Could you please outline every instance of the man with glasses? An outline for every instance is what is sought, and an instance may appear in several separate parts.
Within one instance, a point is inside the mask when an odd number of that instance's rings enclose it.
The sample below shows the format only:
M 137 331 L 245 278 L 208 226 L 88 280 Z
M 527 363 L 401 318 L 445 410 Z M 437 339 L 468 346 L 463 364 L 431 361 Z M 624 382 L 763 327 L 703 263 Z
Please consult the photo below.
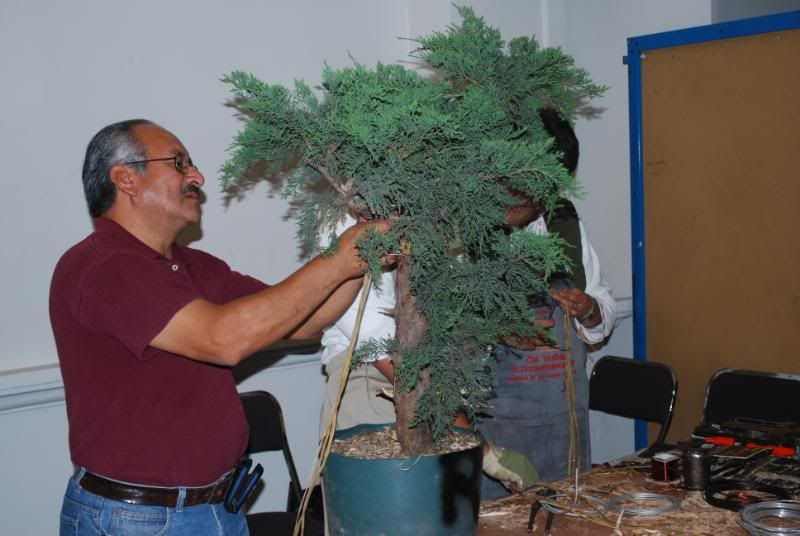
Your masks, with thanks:
M 306 338 L 320 331 L 348 308 L 360 286 L 365 267 L 357 252 L 356 241 L 367 227 L 385 231 L 389 222 L 361 223 L 342 233 L 336 254 L 315 258 L 276 286 L 270 286 L 231 270 L 224 262 L 208 254 L 174 243 L 180 231 L 201 220 L 200 190 L 205 180 L 179 139 L 161 127 L 143 119 L 112 124 L 99 131 L 88 145 L 83 170 L 83 187 L 96 230 L 64 254 L 55 269 L 51 285 L 50 312 L 65 387 L 71 457 L 79 472 L 69 481 L 61 514 L 61 534 L 248 534 L 243 513 L 231 513 L 223 504 L 235 468 L 248 442 L 248 428 L 229 367 L 281 338 Z

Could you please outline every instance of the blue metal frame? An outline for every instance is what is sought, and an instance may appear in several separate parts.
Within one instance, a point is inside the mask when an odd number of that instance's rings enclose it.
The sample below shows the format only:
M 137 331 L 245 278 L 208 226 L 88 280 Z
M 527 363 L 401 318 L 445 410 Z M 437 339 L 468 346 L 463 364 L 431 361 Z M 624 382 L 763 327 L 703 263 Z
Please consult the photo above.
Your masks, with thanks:
M 642 145 L 642 95 L 641 60 L 646 51 L 658 49 L 800 28 L 800 10 L 784 13 L 634 37 L 628 39 L 627 56 L 622 60 L 628 67 L 630 140 L 632 263 L 634 354 L 635 359 L 646 361 L 646 305 L 645 284 L 646 280 L 644 210 L 644 149 Z M 637 450 L 647 447 L 647 422 L 638 419 L 635 424 L 635 446 Z

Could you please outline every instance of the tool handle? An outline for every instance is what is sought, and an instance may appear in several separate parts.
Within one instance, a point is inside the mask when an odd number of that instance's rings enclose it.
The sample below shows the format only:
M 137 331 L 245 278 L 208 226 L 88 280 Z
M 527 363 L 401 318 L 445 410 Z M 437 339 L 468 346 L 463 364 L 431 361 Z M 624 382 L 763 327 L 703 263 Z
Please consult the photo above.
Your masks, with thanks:
M 776 457 L 790 457 L 794 456 L 796 452 L 795 448 L 776 445 L 763 445 L 751 442 L 746 444 L 746 448 L 766 448 L 771 450 L 771 454 Z
M 723 436 L 711 436 L 703 439 L 707 443 L 723 446 L 731 446 L 735 444 L 735 440 L 733 437 Z

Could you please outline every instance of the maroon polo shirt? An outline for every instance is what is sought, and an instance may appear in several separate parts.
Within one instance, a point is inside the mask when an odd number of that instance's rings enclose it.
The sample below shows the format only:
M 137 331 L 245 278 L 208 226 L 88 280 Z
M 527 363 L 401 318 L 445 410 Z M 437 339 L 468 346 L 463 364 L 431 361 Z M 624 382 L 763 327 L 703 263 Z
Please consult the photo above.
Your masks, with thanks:
M 50 313 L 65 389 L 72 462 L 98 474 L 123 481 L 160 486 L 195 486 L 208 484 L 236 465 L 248 442 L 248 428 L 230 369 L 197 361 L 148 346 L 178 310 L 199 297 L 218 305 L 265 288 L 265 284 L 231 270 L 226 263 L 204 252 L 174 245 L 171 260 L 145 245 L 115 222 L 98 217 L 95 232 L 66 252 L 56 266 L 50 290 Z

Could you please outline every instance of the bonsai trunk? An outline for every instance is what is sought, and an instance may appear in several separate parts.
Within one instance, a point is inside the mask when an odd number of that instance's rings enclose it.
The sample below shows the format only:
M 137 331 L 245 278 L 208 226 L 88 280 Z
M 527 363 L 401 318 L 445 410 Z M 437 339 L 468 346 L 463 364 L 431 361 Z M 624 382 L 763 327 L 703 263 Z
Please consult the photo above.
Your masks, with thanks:
M 419 400 L 430 384 L 430 369 L 419 370 L 419 377 L 415 387 L 408 391 L 404 385 L 397 385 L 394 396 L 396 414 L 397 434 L 403 453 L 409 456 L 417 456 L 432 450 L 436 446 L 429 426 L 426 422 L 411 429 L 410 425 L 415 415 Z M 422 340 L 427 329 L 427 321 L 417 308 L 416 301 L 411 292 L 410 273 L 413 266 L 412 256 L 404 255 L 400 260 L 396 270 L 396 305 L 395 310 L 396 336 L 401 348 L 400 352 L 393 357 L 395 368 L 401 366 L 403 350 L 415 346 Z

